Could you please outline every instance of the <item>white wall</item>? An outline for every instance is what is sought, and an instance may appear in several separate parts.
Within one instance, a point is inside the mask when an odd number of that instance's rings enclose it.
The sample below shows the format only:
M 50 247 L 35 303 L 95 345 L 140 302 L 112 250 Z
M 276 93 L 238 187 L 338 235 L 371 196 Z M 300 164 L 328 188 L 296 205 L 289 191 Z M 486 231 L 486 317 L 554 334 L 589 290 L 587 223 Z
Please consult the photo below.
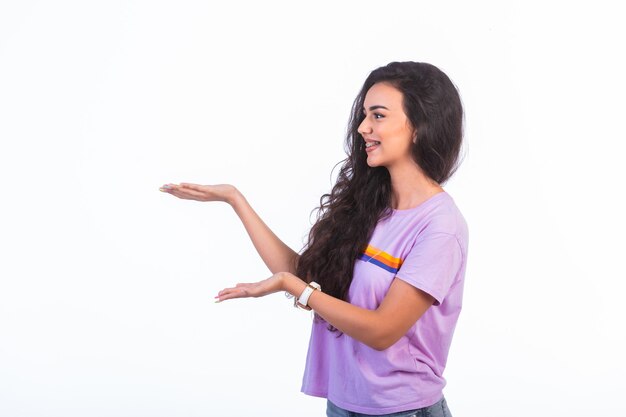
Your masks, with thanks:
M 603 416 L 624 414 L 626 407 L 620 399 L 625 364 L 623 239 L 625 234 L 622 162 L 625 136 L 622 124 L 625 92 L 622 18 L 611 3 L 551 3 L 372 1 L 324 2 L 89 1 L 1 1 L 0 5 L 0 199 L 0 416 L 248 416 L 322 415 L 326 402 L 299 393 L 311 316 L 293 309 L 283 295 L 213 304 L 214 293 L 237 282 L 259 280 L 270 276 L 231 209 L 224 204 L 183 201 L 157 191 L 166 182 L 233 183 L 239 187 L 266 222 L 287 243 L 299 251 L 311 224 L 308 215 L 331 185 L 331 170 L 343 157 L 343 140 L 351 103 L 370 70 L 394 60 L 428 61 L 442 68 L 460 88 L 466 109 L 466 159 L 446 188 L 463 211 L 471 231 L 464 307 L 448 361 L 446 397 L 454 416 L 519 416 L 534 415 Z

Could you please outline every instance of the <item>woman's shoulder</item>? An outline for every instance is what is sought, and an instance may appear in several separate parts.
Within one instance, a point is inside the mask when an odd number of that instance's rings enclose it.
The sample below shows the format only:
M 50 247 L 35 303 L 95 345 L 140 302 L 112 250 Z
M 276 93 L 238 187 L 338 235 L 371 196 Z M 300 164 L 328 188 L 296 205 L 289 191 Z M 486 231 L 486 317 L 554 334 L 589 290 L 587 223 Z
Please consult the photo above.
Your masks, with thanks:
M 456 236 L 462 246 L 466 246 L 469 232 L 467 221 L 453 198 L 446 192 L 425 216 L 423 233 L 426 235 L 437 234 L 447 234 Z
M 412 228 L 417 234 L 417 238 L 429 236 L 433 234 L 446 234 L 455 235 L 461 241 L 466 241 L 468 234 L 468 227 L 465 218 L 456 203 L 453 197 L 447 192 L 441 192 L 425 202 L 419 210 L 413 210 L 410 214 L 408 211 L 404 217 L 405 226 Z

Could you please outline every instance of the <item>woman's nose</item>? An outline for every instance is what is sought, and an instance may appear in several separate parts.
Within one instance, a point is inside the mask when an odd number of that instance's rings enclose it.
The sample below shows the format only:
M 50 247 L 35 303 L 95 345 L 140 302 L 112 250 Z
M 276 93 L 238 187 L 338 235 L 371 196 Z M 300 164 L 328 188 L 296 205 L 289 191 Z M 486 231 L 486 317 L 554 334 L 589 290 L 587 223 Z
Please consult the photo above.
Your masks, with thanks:
M 371 133 L 372 129 L 366 117 L 361 123 L 358 128 L 358 132 L 362 135 Z

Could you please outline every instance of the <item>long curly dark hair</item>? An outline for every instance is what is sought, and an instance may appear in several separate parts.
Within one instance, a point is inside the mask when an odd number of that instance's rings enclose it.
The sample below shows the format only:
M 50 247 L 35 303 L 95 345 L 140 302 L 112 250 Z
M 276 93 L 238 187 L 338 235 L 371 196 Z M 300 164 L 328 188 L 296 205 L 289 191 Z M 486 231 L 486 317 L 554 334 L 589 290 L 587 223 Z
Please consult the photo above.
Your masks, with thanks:
M 308 241 L 296 264 L 296 274 L 308 282 L 314 281 L 320 284 L 324 292 L 337 298 L 348 301 L 348 292 L 353 276 L 354 265 L 357 258 L 365 250 L 378 221 L 391 215 L 391 185 L 389 172 L 386 167 L 368 167 L 365 143 L 358 129 L 365 117 L 363 107 L 366 94 L 374 84 L 384 82 L 399 90 L 403 96 L 403 109 L 418 138 L 412 147 L 412 157 L 427 176 L 441 185 L 451 177 L 458 167 L 463 134 L 463 110 L 459 94 L 455 86 L 443 72 L 431 64 L 415 62 L 392 62 L 387 65 L 376 69 L 369 74 L 353 104 L 349 121 L 345 145 L 347 156 L 343 161 L 336 183 L 329 194 L 324 194 L 317 209 L 317 221 L 309 232 Z M 330 331 L 336 329 L 329 325 Z

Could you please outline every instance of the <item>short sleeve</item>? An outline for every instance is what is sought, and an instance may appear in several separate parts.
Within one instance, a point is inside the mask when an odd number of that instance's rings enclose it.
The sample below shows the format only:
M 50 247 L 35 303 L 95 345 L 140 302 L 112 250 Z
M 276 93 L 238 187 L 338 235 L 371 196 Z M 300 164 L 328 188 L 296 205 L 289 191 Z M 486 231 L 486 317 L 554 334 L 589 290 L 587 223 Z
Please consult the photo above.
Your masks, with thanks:
M 400 279 L 429 294 L 435 298 L 435 305 L 441 304 L 453 283 L 461 267 L 462 261 L 462 253 L 460 245 L 455 235 L 444 233 L 434 233 L 421 239 L 418 239 L 404 260 L 396 275 Z

